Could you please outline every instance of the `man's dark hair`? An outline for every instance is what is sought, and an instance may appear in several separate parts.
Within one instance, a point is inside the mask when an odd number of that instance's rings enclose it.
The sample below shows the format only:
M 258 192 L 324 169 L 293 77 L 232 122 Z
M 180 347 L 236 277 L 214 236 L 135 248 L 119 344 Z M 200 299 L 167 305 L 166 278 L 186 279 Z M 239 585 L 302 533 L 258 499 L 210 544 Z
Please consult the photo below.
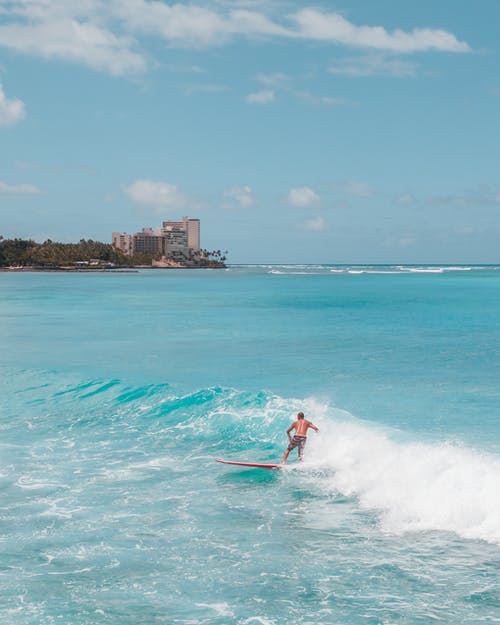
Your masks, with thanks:
M 304 418 L 304 414 L 303 412 L 299 412 L 297 416 L 299 419 L 303 419 Z

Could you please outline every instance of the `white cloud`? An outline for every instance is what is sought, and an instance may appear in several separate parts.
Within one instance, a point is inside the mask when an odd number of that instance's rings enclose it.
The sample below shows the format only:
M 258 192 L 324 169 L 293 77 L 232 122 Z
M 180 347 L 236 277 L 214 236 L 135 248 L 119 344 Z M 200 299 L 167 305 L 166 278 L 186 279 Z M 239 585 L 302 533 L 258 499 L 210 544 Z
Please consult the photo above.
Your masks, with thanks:
M 125 3 L 115 0 L 112 4 L 116 12 L 126 19 L 129 28 L 162 36 L 171 43 L 194 46 L 207 45 L 218 45 L 236 36 L 264 36 L 321 40 L 353 46 L 405 52 L 436 50 L 459 52 L 469 51 L 469 46 L 464 42 L 460 42 L 453 34 L 441 29 L 415 29 L 407 33 L 399 29 L 389 32 L 379 26 L 356 26 L 338 14 L 325 12 L 315 9 L 303 9 L 289 15 L 286 25 L 279 24 L 265 14 L 265 7 L 261 11 L 242 9 L 231 9 L 226 13 L 201 6 L 177 4 L 169 5 L 158 2 L 150 3 L 143 0 L 129 0 Z
M 314 9 L 302 9 L 291 17 L 298 24 L 297 36 L 305 38 L 334 42 L 350 46 L 371 48 L 406 53 L 432 50 L 454 52 L 466 52 L 471 50 L 467 43 L 458 41 L 454 35 L 441 29 L 415 29 L 411 32 L 407 32 L 397 29 L 392 32 L 387 32 L 382 26 L 356 26 L 337 13 L 328 13 Z
M 293 188 L 289 190 L 288 197 L 288 202 L 292 205 L 297 207 L 306 208 L 319 204 L 320 197 L 315 193 L 315 191 L 308 187 L 302 187 L 300 188 Z
M 304 228 L 309 231 L 317 232 L 324 231 L 327 227 L 327 223 L 323 217 L 316 217 L 318 218 L 309 219 L 304 221 Z
M 209 46 L 219 46 L 238 38 L 276 38 L 302 40 L 319 40 L 347 46 L 405 53 L 427 51 L 470 52 L 469 44 L 460 41 L 450 32 L 440 29 L 425 28 L 408 31 L 397 29 L 390 32 L 381 26 L 357 26 L 338 14 L 310 8 L 297 11 L 279 21 L 270 15 L 266 3 L 254 5 L 255 9 L 235 8 L 234 4 L 209 6 L 140 0 L 83 0 L 73 3 L 61 0 L 14 0 L 4 3 L 1 11 L 4 18 L 0 30 L 0 45 L 24 53 L 51 59 L 59 59 L 82 63 L 94 69 L 117 75 L 143 71 L 148 67 L 147 57 L 137 49 L 144 36 L 154 36 L 164 40 L 170 46 L 197 48 Z
M 43 192 L 37 187 L 31 184 L 21 184 L 13 185 L 0 181 L 0 194 L 11 195 L 38 195 Z
M 249 94 L 249 95 L 245 98 L 247 102 L 251 103 L 260 104 L 266 104 L 275 101 L 275 94 L 273 90 L 264 90 L 259 92 Z
M 287 29 L 275 23 L 265 15 L 254 11 L 242 10 L 233 10 L 226 16 L 210 10 L 200 9 L 196 7 L 189 7 L 190 12 L 201 19 L 195 20 L 185 20 L 183 15 L 173 15 L 172 27 L 163 33 L 169 39 L 174 39 L 180 36 L 183 41 L 192 39 L 192 28 L 195 27 L 196 40 L 211 44 L 217 44 L 221 41 L 228 40 L 236 36 L 260 36 L 264 35 L 271 36 L 287 36 Z M 173 9 L 180 5 L 174 5 Z M 189 14 L 188 18 L 193 17 Z
M 25 117 L 25 105 L 20 99 L 8 99 L 3 90 L 1 82 L 0 84 L 0 126 L 4 126 L 13 125 Z
M 232 187 L 224 191 L 224 197 L 229 198 L 235 201 L 243 208 L 248 208 L 254 204 L 255 200 L 251 187 L 246 185 L 241 187 L 237 186 Z
M 16 51 L 49 59 L 67 60 L 84 64 L 94 69 L 106 71 L 114 75 L 121 75 L 131 72 L 140 72 L 146 69 L 146 58 L 132 50 L 133 41 L 130 37 L 114 34 L 110 29 L 88 21 L 79 21 L 66 16 L 58 17 L 27 23 L 12 23 L 0 25 L 0 45 Z
M 189 207 L 193 207 L 193 202 L 184 194 L 178 190 L 176 186 L 165 182 L 148 180 L 138 180 L 124 189 L 129 198 L 137 205 L 151 209 L 157 214 L 162 214 L 166 212 L 183 210 Z
M 236 36 L 269 35 L 287 35 L 287 29 L 275 23 L 263 13 L 241 9 L 230 10 L 226 13 L 202 6 L 188 5 L 177 3 L 171 5 L 159 2 L 146 2 L 142 0 L 130 0 L 123 2 L 116 0 L 112 4 L 112 12 L 118 15 L 125 20 L 128 27 L 131 31 L 157 35 L 165 39 L 171 44 L 198 48 L 203 46 L 220 45 L 225 43 Z

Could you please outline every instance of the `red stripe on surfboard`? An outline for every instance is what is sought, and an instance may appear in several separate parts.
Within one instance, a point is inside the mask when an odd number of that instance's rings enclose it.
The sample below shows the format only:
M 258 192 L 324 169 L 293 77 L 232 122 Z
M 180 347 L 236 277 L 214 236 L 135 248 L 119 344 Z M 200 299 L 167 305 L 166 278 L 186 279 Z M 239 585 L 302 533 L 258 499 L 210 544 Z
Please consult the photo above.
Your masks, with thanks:
M 258 468 L 275 469 L 279 468 L 283 465 L 280 464 L 268 463 L 260 463 L 242 462 L 236 461 L 220 460 L 220 459 L 215 461 L 224 464 Z

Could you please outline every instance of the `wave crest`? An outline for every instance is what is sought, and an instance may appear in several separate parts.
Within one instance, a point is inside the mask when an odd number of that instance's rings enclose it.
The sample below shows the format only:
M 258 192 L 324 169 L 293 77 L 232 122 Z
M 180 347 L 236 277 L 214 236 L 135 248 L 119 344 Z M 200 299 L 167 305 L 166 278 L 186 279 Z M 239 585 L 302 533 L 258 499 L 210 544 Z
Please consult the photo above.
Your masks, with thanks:
M 497 495 L 500 478 L 500 459 L 473 449 L 445 443 L 430 444 L 421 442 L 397 443 L 386 434 L 372 428 L 351 423 L 332 423 L 320 440 L 314 441 L 315 460 L 310 465 L 332 469 L 334 474 L 322 479 L 322 487 L 327 491 L 334 490 L 357 498 L 361 507 L 378 511 L 382 529 L 392 533 L 438 530 L 454 532 L 463 538 L 486 540 L 500 545 L 500 502 Z

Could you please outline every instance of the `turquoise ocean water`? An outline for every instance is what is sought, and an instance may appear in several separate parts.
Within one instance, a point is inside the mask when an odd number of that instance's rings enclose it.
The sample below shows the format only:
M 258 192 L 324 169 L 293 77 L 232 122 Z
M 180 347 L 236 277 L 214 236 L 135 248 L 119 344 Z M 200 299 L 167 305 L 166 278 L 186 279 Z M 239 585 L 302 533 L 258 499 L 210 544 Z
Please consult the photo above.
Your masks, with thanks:
M 500 267 L 233 266 L 225 270 L 146 270 L 129 273 L 0 273 L 0 623 L 18 625 L 171 624 L 252 625 L 471 624 L 500 622 Z M 285 470 L 269 471 L 224 466 L 213 462 L 218 458 L 268 462 L 279 461 L 286 445 L 285 430 L 299 409 L 321 429 L 310 435 L 302 466 L 293 453 Z

